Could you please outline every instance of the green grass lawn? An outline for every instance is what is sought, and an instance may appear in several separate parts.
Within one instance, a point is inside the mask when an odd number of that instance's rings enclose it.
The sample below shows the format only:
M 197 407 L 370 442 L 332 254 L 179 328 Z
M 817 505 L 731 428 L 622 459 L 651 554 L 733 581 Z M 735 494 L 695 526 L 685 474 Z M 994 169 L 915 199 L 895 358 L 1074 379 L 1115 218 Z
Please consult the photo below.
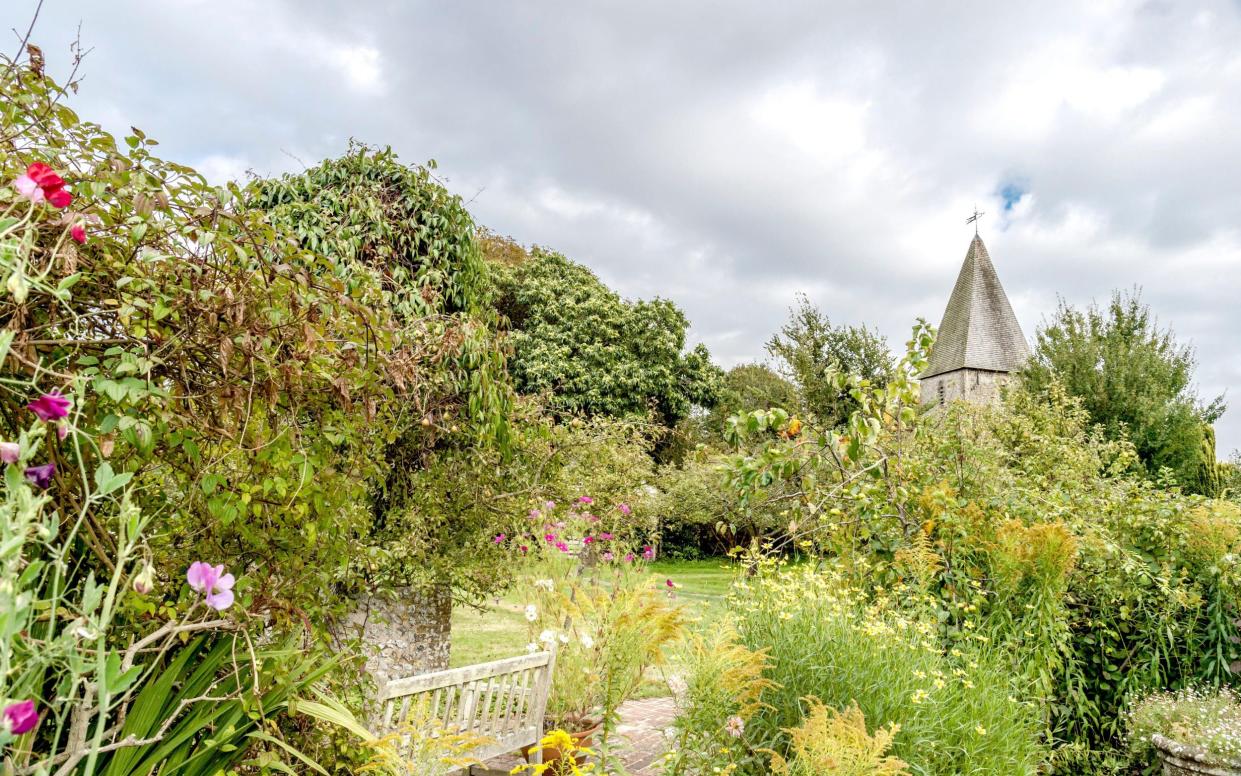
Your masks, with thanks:
M 524 654 L 528 638 L 523 611 L 525 603 L 511 593 L 489 601 L 482 611 L 467 607 L 456 607 L 453 612 L 451 666 L 456 667 Z M 734 577 L 735 565 L 725 560 L 700 561 L 660 561 L 650 564 L 651 574 L 663 579 L 671 579 L 677 585 L 676 596 L 692 619 L 706 618 L 719 611 L 722 601 Z

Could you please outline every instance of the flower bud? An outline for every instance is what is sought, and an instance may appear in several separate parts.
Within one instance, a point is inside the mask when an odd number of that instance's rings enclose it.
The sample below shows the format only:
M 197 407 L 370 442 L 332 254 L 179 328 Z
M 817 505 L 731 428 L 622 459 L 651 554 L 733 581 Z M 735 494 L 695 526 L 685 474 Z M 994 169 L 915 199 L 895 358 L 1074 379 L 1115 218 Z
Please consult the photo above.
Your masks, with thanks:
M 155 587 L 154 570 L 150 564 L 146 564 L 143 569 L 138 575 L 134 577 L 132 584 L 134 591 L 142 595 L 145 595 L 151 592 Z

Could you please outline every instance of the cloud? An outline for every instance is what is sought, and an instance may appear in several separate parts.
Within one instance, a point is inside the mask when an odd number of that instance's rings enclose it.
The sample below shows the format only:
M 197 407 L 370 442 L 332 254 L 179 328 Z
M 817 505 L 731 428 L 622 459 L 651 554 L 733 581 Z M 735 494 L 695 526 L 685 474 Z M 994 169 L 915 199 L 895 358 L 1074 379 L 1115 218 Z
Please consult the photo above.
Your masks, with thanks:
M 64 44 L 80 19 L 91 53 L 75 107 L 84 116 L 144 127 L 171 157 L 199 162 L 211 175 L 274 174 L 342 152 L 349 137 L 392 146 L 409 162 L 437 158 L 440 172 L 482 223 L 525 242 L 545 244 L 584 262 L 628 297 L 670 296 L 687 310 L 696 336 L 724 363 L 757 359 L 800 289 L 836 320 L 876 324 L 898 348 L 918 315 L 937 323 L 973 231 L 964 221 L 977 204 L 983 233 L 1028 338 L 1061 296 L 1079 305 L 1138 284 L 1162 321 L 1198 347 L 1200 389 L 1207 395 L 1241 387 L 1241 366 L 1232 335 L 1241 325 L 1241 120 L 1241 6 L 1228 0 L 982 3 L 946 7 L 886 1 L 847 5 L 810 2 L 626 3 L 349 3 L 324 0 L 158 4 L 59 0 L 45 7 L 38 35 L 54 72 L 64 67 Z M 1241 445 L 1240 407 L 1218 425 L 1221 452 Z M 35 0 L 15 0 L 0 12 L 7 27 L 28 16 Z

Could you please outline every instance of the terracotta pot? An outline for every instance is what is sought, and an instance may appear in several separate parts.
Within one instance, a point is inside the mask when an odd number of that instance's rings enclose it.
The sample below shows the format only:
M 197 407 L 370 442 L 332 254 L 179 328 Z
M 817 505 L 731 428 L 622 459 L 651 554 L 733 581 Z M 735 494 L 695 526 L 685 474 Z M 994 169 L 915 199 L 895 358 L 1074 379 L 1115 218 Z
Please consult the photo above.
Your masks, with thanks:
M 1156 733 L 1152 738 L 1152 742 L 1162 763 L 1162 776 L 1241 776 L 1241 762 L 1221 765 L 1211 763 L 1211 759 L 1203 748 L 1177 742 Z
M 542 762 L 546 764 L 556 763 L 556 765 L 549 769 L 549 773 L 556 774 L 567 773 L 569 768 L 563 768 L 558 764 L 568 759 L 568 754 L 563 752 L 557 747 L 542 747 Z M 568 733 L 578 748 L 590 748 L 593 743 L 593 736 L 601 729 L 601 723 L 597 723 L 588 729 L 581 731 Z M 532 763 L 536 746 L 522 747 L 522 754 L 527 763 Z M 577 754 L 574 758 L 579 766 L 586 764 L 586 755 Z

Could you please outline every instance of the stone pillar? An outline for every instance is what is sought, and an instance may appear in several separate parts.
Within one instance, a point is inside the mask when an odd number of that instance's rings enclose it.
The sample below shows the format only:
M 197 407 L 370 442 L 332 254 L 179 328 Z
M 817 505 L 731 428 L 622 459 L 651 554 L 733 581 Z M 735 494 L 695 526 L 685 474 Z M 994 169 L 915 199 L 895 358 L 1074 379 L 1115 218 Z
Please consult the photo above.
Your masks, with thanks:
M 358 600 L 355 609 L 345 618 L 344 629 L 348 636 L 361 638 L 363 651 L 367 658 L 366 667 L 380 685 L 389 680 L 447 668 L 450 654 L 452 600 L 450 587 L 441 585 L 421 588 L 401 588 L 385 596 L 369 596 Z

